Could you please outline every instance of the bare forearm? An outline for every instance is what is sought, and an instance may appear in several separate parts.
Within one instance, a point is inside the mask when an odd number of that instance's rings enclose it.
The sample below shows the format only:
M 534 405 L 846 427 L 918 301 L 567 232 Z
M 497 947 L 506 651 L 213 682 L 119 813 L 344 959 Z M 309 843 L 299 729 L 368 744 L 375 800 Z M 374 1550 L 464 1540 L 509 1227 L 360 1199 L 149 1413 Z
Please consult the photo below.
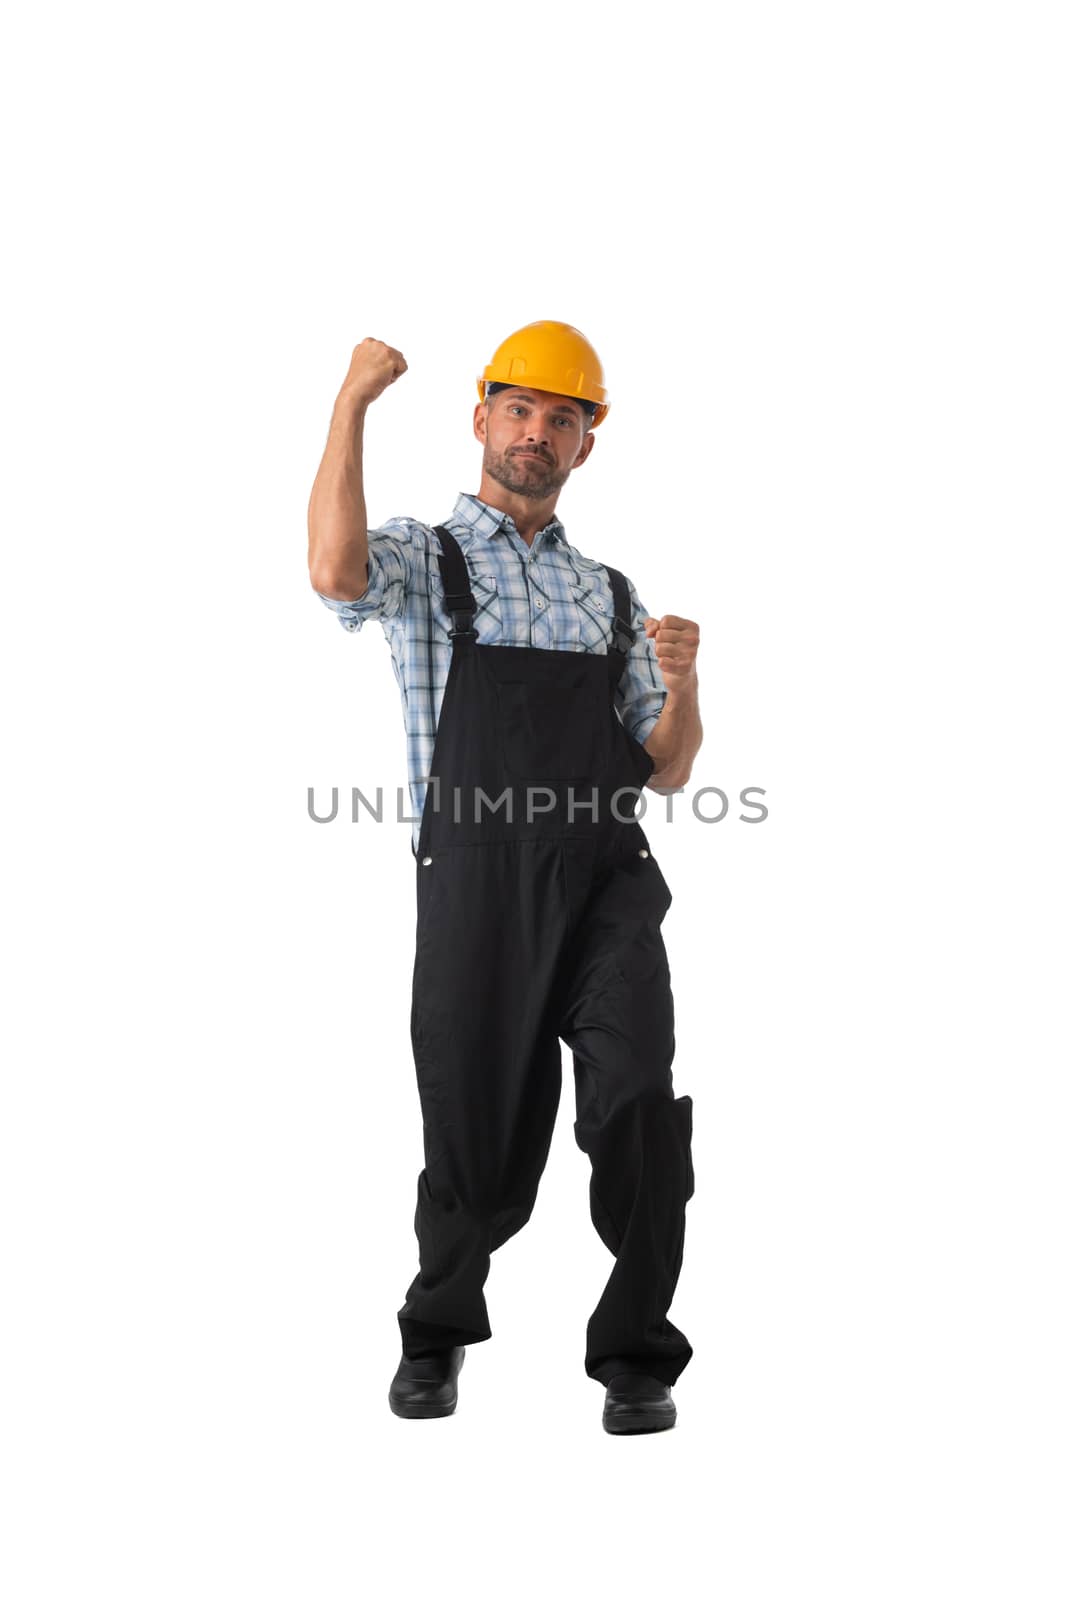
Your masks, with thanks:
M 308 567 L 313 587 L 326 597 L 342 600 L 361 599 L 368 586 L 368 532 L 363 480 L 363 435 L 367 409 L 408 367 L 401 352 L 374 338 L 365 338 L 354 349 L 346 377 L 335 403 L 326 448 L 312 490 L 308 511 Z
M 358 599 L 367 587 L 367 518 L 363 478 L 363 440 L 367 401 L 342 389 L 335 403 L 326 447 L 312 488 L 308 510 L 308 567 L 312 586 L 320 593 L 342 601 Z
M 685 690 L 668 690 L 664 708 L 644 743 L 644 747 L 655 760 L 655 769 L 648 781 L 648 787 L 658 791 L 667 791 L 682 787 L 689 780 L 694 760 L 704 737 L 699 709 L 697 680 L 695 674 Z

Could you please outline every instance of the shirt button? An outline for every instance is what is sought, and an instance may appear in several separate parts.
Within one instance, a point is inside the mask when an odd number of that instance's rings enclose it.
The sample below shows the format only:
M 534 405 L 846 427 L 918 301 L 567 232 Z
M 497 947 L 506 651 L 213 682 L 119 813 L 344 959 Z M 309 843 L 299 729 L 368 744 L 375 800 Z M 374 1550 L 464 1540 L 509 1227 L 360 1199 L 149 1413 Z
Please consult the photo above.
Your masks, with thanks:
M 350 620 L 345 622 L 345 627 L 350 631 L 355 631 L 357 625 L 354 621 Z
M 544 609 L 544 603 L 543 599 L 539 598 L 536 600 L 536 604 L 539 609 Z
M 595 604 L 597 608 L 602 611 L 604 608 L 603 602 L 599 599 L 595 599 Z

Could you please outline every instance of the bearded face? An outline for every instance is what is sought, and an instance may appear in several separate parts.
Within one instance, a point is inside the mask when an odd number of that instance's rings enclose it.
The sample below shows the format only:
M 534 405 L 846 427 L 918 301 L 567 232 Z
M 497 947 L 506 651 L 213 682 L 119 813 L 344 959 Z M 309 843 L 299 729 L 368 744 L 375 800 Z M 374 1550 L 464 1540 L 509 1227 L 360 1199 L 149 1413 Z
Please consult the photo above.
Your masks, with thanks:
M 545 500 L 559 494 L 578 458 L 584 459 L 586 430 L 582 410 L 570 398 L 509 388 L 490 397 L 483 457 L 483 472 L 511 493 L 534 500 Z

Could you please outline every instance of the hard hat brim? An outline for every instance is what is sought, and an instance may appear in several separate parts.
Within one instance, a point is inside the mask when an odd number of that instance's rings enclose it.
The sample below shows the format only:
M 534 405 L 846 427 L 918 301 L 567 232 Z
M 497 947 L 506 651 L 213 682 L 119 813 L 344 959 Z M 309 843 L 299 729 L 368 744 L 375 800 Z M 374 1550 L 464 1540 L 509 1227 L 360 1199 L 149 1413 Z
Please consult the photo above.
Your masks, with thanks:
M 561 394 L 571 399 L 592 402 L 597 408 L 591 419 L 590 426 L 597 427 L 610 410 L 610 403 L 604 390 L 598 386 L 590 386 L 589 394 L 575 394 L 558 388 L 557 384 L 546 378 L 525 374 L 520 382 L 513 377 L 501 377 L 490 365 L 476 381 L 479 401 L 484 403 L 486 399 L 486 385 L 492 382 L 506 383 L 510 387 L 525 388 L 547 393 Z

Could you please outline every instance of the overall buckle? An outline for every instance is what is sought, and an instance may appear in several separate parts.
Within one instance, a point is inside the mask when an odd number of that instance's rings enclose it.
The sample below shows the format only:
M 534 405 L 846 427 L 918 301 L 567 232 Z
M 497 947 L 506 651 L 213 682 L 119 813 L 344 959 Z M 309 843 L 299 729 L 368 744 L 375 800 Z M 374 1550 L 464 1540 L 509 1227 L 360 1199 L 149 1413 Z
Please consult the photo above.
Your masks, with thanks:
M 478 631 L 473 625 L 474 611 L 469 609 L 457 609 L 450 611 L 454 624 L 448 631 L 448 639 L 453 639 L 458 635 L 466 635 L 474 639 L 478 638 Z
M 623 621 L 616 615 L 613 619 L 613 628 L 612 647 L 623 653 L 629 650 L 637 636 L 637 629 L 631 624 Z M 621 642 L 625 638 L 625 643 Z

